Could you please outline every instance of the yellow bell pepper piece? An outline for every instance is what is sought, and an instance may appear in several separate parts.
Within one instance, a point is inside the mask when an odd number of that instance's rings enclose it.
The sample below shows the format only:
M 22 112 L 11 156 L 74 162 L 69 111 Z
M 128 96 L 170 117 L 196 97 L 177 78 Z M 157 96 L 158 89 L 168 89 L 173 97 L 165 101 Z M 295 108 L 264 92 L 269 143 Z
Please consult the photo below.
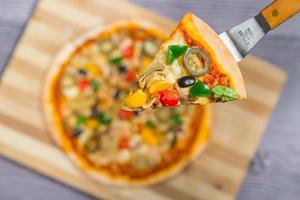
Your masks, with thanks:
M 153 94 L 158 92 L 169 88 L 172 87 L 173 84 L 165 81 L 163 80 L 156 80 L 152 83 L 151 84 L 149 88 L 149 94 Z
M 96 76 L 101 75 L 101 71 L 98 65 L 92 62 L 89 62 L 85 64 L 85 67 L 87 70 L 88 71 L 94 75 Z
M 152 145 L 158 145 L 160 141 L 158 135 L 153 131 L 155 130 L 147 127 L 143 127 L 141 133 L 141 137 L 145 144 Z
M 95 119 L 90 119 L 86 121 L 86 126 L 91 129 L 93 129 L 97 128 L 99 124 L 97 120 Z
M 141 63 L 141 69 L 143 69 L 151 63 L 153 59 L 151 57 L 147 57 L 143 59 Z
M 140 90 L 135 91 L 133 94 L 129 95 L 123 99 L 123 103 L 129 107 L 132 108 L 137 108 L 142 106 L 147 103 L 148 97 L 143 91 L 139 89 Z

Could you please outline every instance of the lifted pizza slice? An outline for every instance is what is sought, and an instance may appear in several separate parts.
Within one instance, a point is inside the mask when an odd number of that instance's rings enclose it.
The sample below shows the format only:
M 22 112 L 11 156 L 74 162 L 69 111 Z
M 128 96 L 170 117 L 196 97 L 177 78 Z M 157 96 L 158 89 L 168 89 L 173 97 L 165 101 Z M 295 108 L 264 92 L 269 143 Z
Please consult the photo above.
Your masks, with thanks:
M 237 63 L 232 55 L 215 32 L 203 21 L 191 13 L 187 13 L 173 31 L 170 37 L 162 44 L 153 61 L 140 70 L 138 74 L 138 89 L 132 90 L 128 96 L 124 98 L 123 102 L 129 109 L 138 110 L 142 110 L 150 107 L 155 108 L 160 107 L 177 106 L 181 104 L 198 104 L 202 105 L 214 102 L 227 102 L 246 98 L 246 92 L 243 79 Z

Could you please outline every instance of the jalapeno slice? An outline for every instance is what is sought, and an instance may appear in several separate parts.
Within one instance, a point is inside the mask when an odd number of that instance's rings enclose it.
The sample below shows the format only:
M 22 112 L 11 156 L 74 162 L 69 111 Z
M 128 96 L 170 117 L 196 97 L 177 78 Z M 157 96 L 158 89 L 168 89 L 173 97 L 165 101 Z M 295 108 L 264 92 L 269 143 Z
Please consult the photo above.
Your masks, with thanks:
M 210 60 L 208 56 L 205 52 L 198 48 L 193 47 L 188 50 L 187 51 L 184 56 L 184 64 L 187 70 L 194 76 L 200 76 L 204 75 L 208 72 L 210 64 Z

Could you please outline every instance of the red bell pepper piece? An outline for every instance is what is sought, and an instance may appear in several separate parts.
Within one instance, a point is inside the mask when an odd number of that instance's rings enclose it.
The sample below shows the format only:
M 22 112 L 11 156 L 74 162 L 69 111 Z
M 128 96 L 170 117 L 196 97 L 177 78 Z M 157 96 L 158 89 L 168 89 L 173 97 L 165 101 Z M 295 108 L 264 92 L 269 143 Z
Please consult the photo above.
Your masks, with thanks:
M 131 46 L 129 46 L 123 50 L 122 53 L 124 58 L 131 58 L 133 55 L 133 47 Z
M 126 136 L 122 136 L 119 141 L 119 143 L 118 148 L 121 149 L 125 149 L 129 148 L 128 138 Z
M 170 106 L 174 106 L 178 105 L 179 101 L 179 95 L 178 91 L 170 89 L 165 89 L 167 90 L 160 91 L 158 96 L 160 101 L 162 105 L 167 107 Z
M 137 69 L 131 68 L 127 71 L 126 77 L 125 75 L 125 80 L 129 82 L 133 82 L 136 78 L 137 71 L 135 70 Z
M 132 118 L 133 114 L 133 112 L 131 111 L 129 111 L 121 109 L 119 112 L 119 118 L 122 119 L 126 119 L 124 120 Z
M 78 86 L 81 91 L 83 91 L 89 87 L 90 85 L 90 81 L 82 77 L 81 77 L 78 82 Z

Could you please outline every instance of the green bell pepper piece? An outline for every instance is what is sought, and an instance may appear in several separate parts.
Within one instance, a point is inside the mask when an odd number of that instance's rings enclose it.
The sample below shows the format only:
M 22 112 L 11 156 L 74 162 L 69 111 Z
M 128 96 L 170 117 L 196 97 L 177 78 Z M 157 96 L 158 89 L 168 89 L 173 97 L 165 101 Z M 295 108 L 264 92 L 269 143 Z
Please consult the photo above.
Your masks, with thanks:
M 211 92 L 207 85 L 206 85 L 202 82 L 200 81 L 196 81 L 198 82 L 194 84 L 189 91 L 189 96 L 192 97 L 207 97 L 211 96 Z
M 79 115 L 78 117 L 77 115 L 76 124 L 77 126 L 81 126 L 80 125 L 85 123 L 87 121 L 87 117 L 83 116 L 84 115 Z
M 100 113 L 98 117 L 98 121 L 101 123 L 106 125 L 110 123 L 112 119 L 110 119 L 112 118 L 104 113 Z
M 172 64 L 174 60 L 183 54 L 187 51 L 188 47 L 187 45 L 169 45 L 168 48 L 167 60 L 167 64 L 170 65 Z
M 182 125 L 183 124 L 183 120 L 181 116 L 179 115 L 175 115 L 173 118 L 174 123 L 177 125 Z
M 172 64 L 175 59 L 175 57 L 173 53 L 169 50 L 168 49 L 167 59 L 167 63 L 168 65 Z
M 91 85 L 92 89 L 96 92 L 99 90 L 100 86 L 99 82 L 95 81 L 97 80 L 92 80 Z
M 150 128 L 155 128 L 156 127 L 154 122 L 151 120 L 147 120 L 146 122 L 146 126 Z
M 123 57 L 121 56 L 116 56 L 118 57 L 113 57 L 113 58 L 109 60 L 109 62 L 116 65 L 120 65 L 122 63 Z

